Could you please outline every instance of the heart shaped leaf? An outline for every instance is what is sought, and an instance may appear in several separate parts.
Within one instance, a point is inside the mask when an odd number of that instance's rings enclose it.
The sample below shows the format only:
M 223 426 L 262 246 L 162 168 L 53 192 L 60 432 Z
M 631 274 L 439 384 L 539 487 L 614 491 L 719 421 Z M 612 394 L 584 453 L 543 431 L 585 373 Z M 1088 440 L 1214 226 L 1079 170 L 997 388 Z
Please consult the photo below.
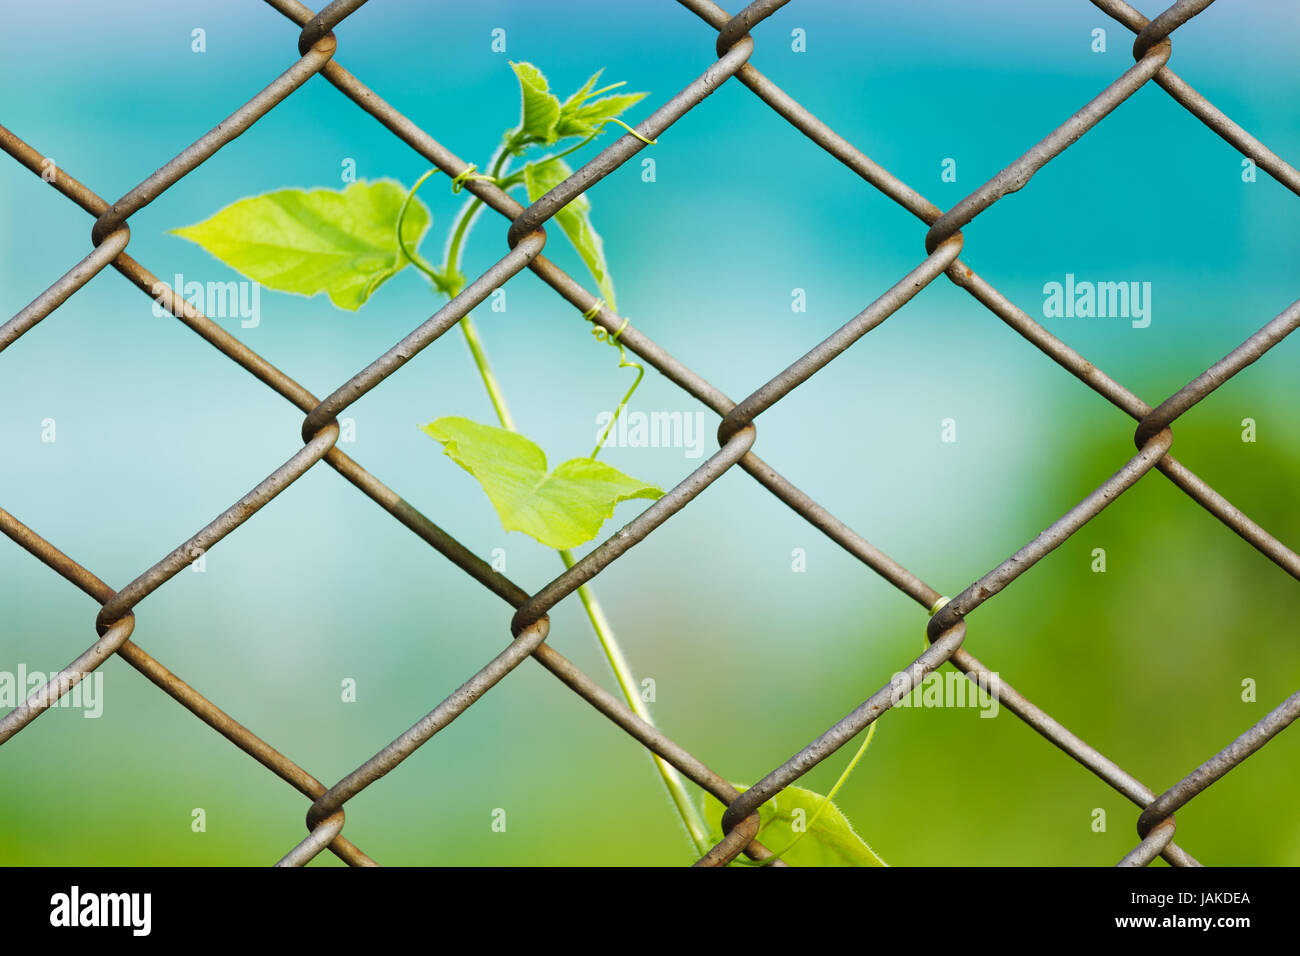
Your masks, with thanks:
M 545 454 L 537 445 L 520 434 L 458 417 L 441 417 L 422 429 L 443 445 L 446 454 L 477 478 L 494 506 L 505 530 L 519 530 L 556 549 L 573 548 L 594 538 L 619 502 L 633 498 L 656 499 L 664 495 L 661 489 L 635 479 L 606 464 L 588 458 L 570 459 L 548 473 Z
M 380 285 L 408 264 L 396 242 L 396 223 L 407 190 L 394 181 L 356 182 L 341 190 L 319 189 L 286 189 L 236 201 L 203 222 L 171 231 L 197 244 L 230 267 L 269 288 L 309 296 L 325 291 L 336 307 L 356 311 Z M 417 198 L 408 210 L 403 225 L 403 236 L 410 247 L 416 246 L 432 221 L 427 208 Z

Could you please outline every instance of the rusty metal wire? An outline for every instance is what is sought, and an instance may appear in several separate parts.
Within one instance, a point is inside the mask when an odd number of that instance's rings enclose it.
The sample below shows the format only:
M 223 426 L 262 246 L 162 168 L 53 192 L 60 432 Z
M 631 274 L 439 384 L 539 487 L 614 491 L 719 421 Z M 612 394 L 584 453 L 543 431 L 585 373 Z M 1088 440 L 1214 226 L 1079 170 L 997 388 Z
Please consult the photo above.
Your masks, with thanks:
M 1214 365 L 1156 406 L 1149 405 L 1056 338 L 961 260 L 964 228 L 1003 197 L 1026 186 L 1034 174 L 1151 81 L 1278 182 L 1300 196 L 1300 173 L 1237 125 L 1170 69 L 1172 34 L 1214 0 L 1181 0 L 1151 21 L 1120 0 L 1092 0 L 1093 4 L 1135 34 L 1133 66 L 1026 153 L 945 212 L 848 143 L 748 62 L 756 42 L 750 33 L 790 0 L 756 0 L 734 17 L 710 0 L 677 0 L 716 32 L 716 57 L 693 82 L 526 209 L 488 180 L 469 179 L 464 186 L 508 221 L 509 252 L 415 330 L 322 401 L 201 313 L 127 253 L 130 219 L 318 73 L 449 177 L 462 176 L 470 167 L 339 64 L 334 30 L 366 0 L 335 0 L 317 14 L 297 0 L 265 0 L 300 28 L 298 60 L 238 110 L 112 204 L 57 166 L 51 184 L 93 217 L 90 253 L 0 328 L 1 353 L 110 265 L 215 348 L 304 412 L 301 448 L 221 515 L 118 591 L 1 508 L 0 531 L 99 603 L 96 642 L 0 721 L 0 745 L 36 718 L 79 680 L 116 653 L 203 721 L 310 799 L 306 838 L 281 857 L 280 865 L 304 865 L 326 848 L 351 865 L 376 865 L 343 835 L 346 804 L 438 733 L 530 655 L 630 736 L 726 805 L 723 840 L 695 865 L 722 866 L 743 853 L 761 861 L 772 855 L 757 839 L 758 807 L 855 737 L 930 673 L 948 662 L 972 679 L 994 683 L 1002 705 L 1140 808 L 1137 844 L 1120 865 L 1147 865 L 1159 855 L 1173 865 L 1200 865 L 1173 841 L 1176 812 L 1300 716 L 1300 692 L 1160 795 L 1065 728 L 974 656 L 965 646 L 968 616 L 1063 542 L 1151 471 L 1157 470 L 1280 568 L 1300 581 L 1300 558 L 1171 455 L 1174 421 L 1300 326 L 1299 300 Z M 493 569 L 337 447 L 338 415 L 459 322 L 468 312 L 526 267 L 664 376 L 720 415 L 719 450 L 660 499 L 545 586 L 532 594 Z M 549 611 L 637 544 L 736 464 L 821 532 L 930 613 L 927 649 L 857 707 L 743 794 L 549 646 Z M 323 460 L 421 539 L 516 609 L 507 646 L 425 716 L 339 782 L 328 788 L 199 693 L 132 641 L 137 605 Z M 885 320 L 943 274 L 1051 359 L 1136 421 L 1136 454 L 1103 483 L 1023 548 L 949 600 L 820 506 L 755 454 L 757 418 Z M 745 86 L 806 137 L 926 224 L 924 255 L 914 269 L 805 355 L 736 403 L 649 338 L 543 255 L 548 220 L 706 100 L 718 87 L 733 80 Z M 0 125 L 0 148 L 39 176 L 45 170 L 43 153 Z

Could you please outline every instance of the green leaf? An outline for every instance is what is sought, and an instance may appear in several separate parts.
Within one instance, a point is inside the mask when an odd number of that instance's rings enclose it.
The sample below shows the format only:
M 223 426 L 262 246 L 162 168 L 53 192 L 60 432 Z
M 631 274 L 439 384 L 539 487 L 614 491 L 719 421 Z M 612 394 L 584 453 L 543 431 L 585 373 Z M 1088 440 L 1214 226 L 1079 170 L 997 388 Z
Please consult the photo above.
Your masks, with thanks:
M 602 241 L 590 223 L 590 203 L 585 195 L 579 195 L 556 214 L 555 219 L 572 243 L 597 283 L 602 297 L 612 310 L 617 308 L 613 283 L 606 261 Z M 572 174 L 570 167 L 557 157 L 528 164 L 524 169 L 525 182 L 530 201 L 536 200 Z
M 548 81 L 539 69 L 528 62 L 512 63 L 521 88 L 521 118 L 519 127 L 507 134 L 508 149 L 517 155 L 531 144 L 553 145 L 560 138 L 590 135 L 598 131 L 602 124 L 619 115 L 645 97 L 646 93 L 626 93 L 590 99 L 596 84 L 603 71 L 598 71 L 562 104 L 550 90 Z M 600 93 L 624 84 L 618 83 L 594 92 Z
M 407 190 L 389 179 L 372 183 L 356 182 L 341 190 L 319 189 L 312 190 L 286 189 L 239 200 L 200 223 L 170 231 L 197 244 L 230 267 L 267 288 L 310 296 L 324 291 L 337 307 L 356 311 L 380 285 L 408 264 L 396 241 L 396 221 Z M 417 198 L 408 210 L 402 233 L 409 247 L 415 248 L 432 220 L 427 208 Z
M 760 806 L 760 827 L 757 838 L 769 849 L 779 854 L 786 863 L 797 866 L 884 866 L 882 862 L 856 832 L 848 820 L 835 804 L 831 802 L 817 817 L 817 811 L 825 800 L 822 794 L 791 785 Z M 711 795 L 706 794 L 704 811 L 714 844 L 722 839 L 721 820 L 725 807 Z M 796 819 L 804 830 L 800 832 L 794 829 Z M 741 792 L 748 788 L 736 785 Z
M 617 116 L 645 97 L 645 93 L 619 94 L 589 101 L 594 86 L 603 72 L 602 70 L 592 75 L 587 82 L 561 105 L 559 118 L 556 127 L 557 138 L 580 135 L 589 135 L 597 131 L 601 124 Z M 603 92 L 624 84 L 618 83 L 596 92 Z
M 588 458 L 571 459 L 548 473 L 545 454 L 537 445 L 521 435 L 504 429 L 480 424 L 461 417 L 441 417 L 422 429 L 444 446 L 444 452 L 478 480 L 494 506 L 505 529 L 523 531 L 544 544 L 557 549 L 573 548 L 594 538 L 619 502 L 633 498 L 656 499 L 663 495 L 663 490 L 635 479 L 606 464 Z
M 557 125 L 557 136 L 589 135 L 610 119 L 620 116 L 623 112 L 642 100 L 648 94 L 642 93 L 630 93 L 613 95 L 599 98 L 570 109 L 567 104 L 562 110 Z
M 593 87 L 603 73 L 603 68 L 592 75 L 587 82 L 566 100 L 561 106 L 561 114 L 577 109 L 590 95 Z
M 559 99 L 549 92 L 549 84 L 542 72 L 528 62 L 510 62 L 521 87 L 521 115 L 520 126 L 512 135 L 516 151 L 531 142 L 538 142 L 548 146 L 556 141 L 556 125 L 560 115 Z

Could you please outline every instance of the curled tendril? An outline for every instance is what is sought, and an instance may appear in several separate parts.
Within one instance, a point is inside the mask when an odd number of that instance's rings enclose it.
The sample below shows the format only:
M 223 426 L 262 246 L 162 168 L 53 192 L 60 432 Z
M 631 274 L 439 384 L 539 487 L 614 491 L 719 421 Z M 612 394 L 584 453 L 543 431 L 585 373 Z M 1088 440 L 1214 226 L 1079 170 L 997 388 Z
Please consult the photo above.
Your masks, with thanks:
M 453 178 L 451 183 L 453 193 L 459 193 L 467 182 L 474 181 L 486 181 L 496 183 L 496 178 L 490 175 L 478 173 L 476 164 L 470 164 L 459 174 Z
M 618 338 L 630 323 L 630 318 L 625 318 L 619 329 L 611 334 L 604 326 L 595 325 L 591 331 L 597 340 L 618 348 L 620 355 L 618 368 L 633 368 L 637 370 L 636 378 L 617 407 L 610 421 L 601 434 L 595 448 L 589 458 L 594 460 L 607 439 L 610 432 L 640 384 L 645 374 L 644 366 L 627 359 L 625 348 Z M 606 304 L 603 299 L 597 299 L 591 308 L 583 313 L 583 317 L 589 321 L 593 321 Z
M 619 346 L 618 338 L 630 323 L 630 319 L 625 318 L 624 322 L 619 329 L 611 334 L 606 328 L 599 326 L 592 327 L 592 334 L 599 342 L 607 342 L 613 346 Z

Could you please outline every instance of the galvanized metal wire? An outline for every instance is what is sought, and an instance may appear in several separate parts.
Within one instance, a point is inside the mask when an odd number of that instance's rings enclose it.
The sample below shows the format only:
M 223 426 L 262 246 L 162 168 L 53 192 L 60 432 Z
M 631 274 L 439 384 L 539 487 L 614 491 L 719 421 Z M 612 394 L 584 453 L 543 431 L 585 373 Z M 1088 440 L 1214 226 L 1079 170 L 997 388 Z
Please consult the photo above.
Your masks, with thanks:
M 1147 865 L 1159 856 L 1174 865 L 1200 865 L 1173 840 L 1176 812 L 1300 716 L 1299 692 L 1184 778 L 1158 794 L 1033 704 L 967 649 L 968 617 L 1152 471 L 1159 472 L 1285 572 L 1300 580 L 1300 558 L 1171 455 L 1174 421 L 1300 326 L 1298 300 L 1208 370 L 1153 407 L 1060 341 L 958 257 L 965 250 L 962 229 L 1082 137 L 1143 86 L 1152 82 L 1277 181 L 1300 196 L 1300 173 L 1222 113 L 1170 68 L 1173 33 L 1214 0 L 1180 0 L 1151 21 L 1120 0 L 1091 2 L 1134 34 L 1134 65 L 1033 147 L 946 212 L 873 161 L 748 63 L 763 22 L 790 0 L 757 0 L 734 16 L 710 0 L 677 0 L 716 33 L 716 55 L 697 79 L 545 195 L 525 208 L 490 181 L 464 178 L 464 187 L 507 220 L 510 251 L 426 321 L 322 400 L 213 322 L 127 253 L 130 218 L 319 74 L 431 163 L 454 179 L 470 167 L 338 63 L 336 30 L 367 0 L 334 0 L 318 14 L 296 0 L 265 0 L 300 29 L 297 59 L 258 94 L 115 202 L 108 202 L 2 125 L 0 148 L 38 176 L 53 167 L 52 185 L 93 217 L 89 254 L 0 327 L 0 353 L 9 348 L 109 265 L 223 354 L 303 412 L 302 445 L 264 480 L 199 531 L 119 590 L 107 584 L 3 508 L 0 531 L 100 604 L 96 641 L 26 701 L 0 719 L 0 746 L 115 653 L 228 740 L 309 799 L 306 839 L 282 855 L 280 865 L 304 865 L 326 848 L 352 866 L 376 863 L 343 835 L 346 804 L 425 744 L 530 656 L 634 739 L 726 805 L 723 840 L 696 864 L 722 866 L 744 853 L 759 861 L 772 855 L 757 839 L 759 807 L 858 735 L 928 674 L 948 663 L 971 678 L 994 683 L 1002 705 L 1141 809 L 1137 822 L 1139 842 L 1120 865 Z M 323 460 L 437 552 L 516 609 L 507 645 L 434 709 L 340 781 L 327 787 L 189 685 L 131 640 L 139 603 Z M 646 537 L 736 465 L 844 550 L 930 612 L 927 648 L 860 704 L 743 794 L 548 645 L 549 611 Z M 719 450 L 647 509 L 542 588 L 530 592 L 499 573 L 337 447 L 339 415 L 459 322 L 469 311 L 525 268 L 673 383 L 719 414 Z M 1136 420 L 1136 454 L 1043 532 L 950 600 L 838 519 L 755 454 L 758 418 L 875 328 L 943 274 L 1065 370 Z M 589 190 L 728 82 L 744 85 L 807 138 L 927 225 L 917 266 L 804 356 L 735 403 L 544 256 L 546 223 L 564 205 Z

